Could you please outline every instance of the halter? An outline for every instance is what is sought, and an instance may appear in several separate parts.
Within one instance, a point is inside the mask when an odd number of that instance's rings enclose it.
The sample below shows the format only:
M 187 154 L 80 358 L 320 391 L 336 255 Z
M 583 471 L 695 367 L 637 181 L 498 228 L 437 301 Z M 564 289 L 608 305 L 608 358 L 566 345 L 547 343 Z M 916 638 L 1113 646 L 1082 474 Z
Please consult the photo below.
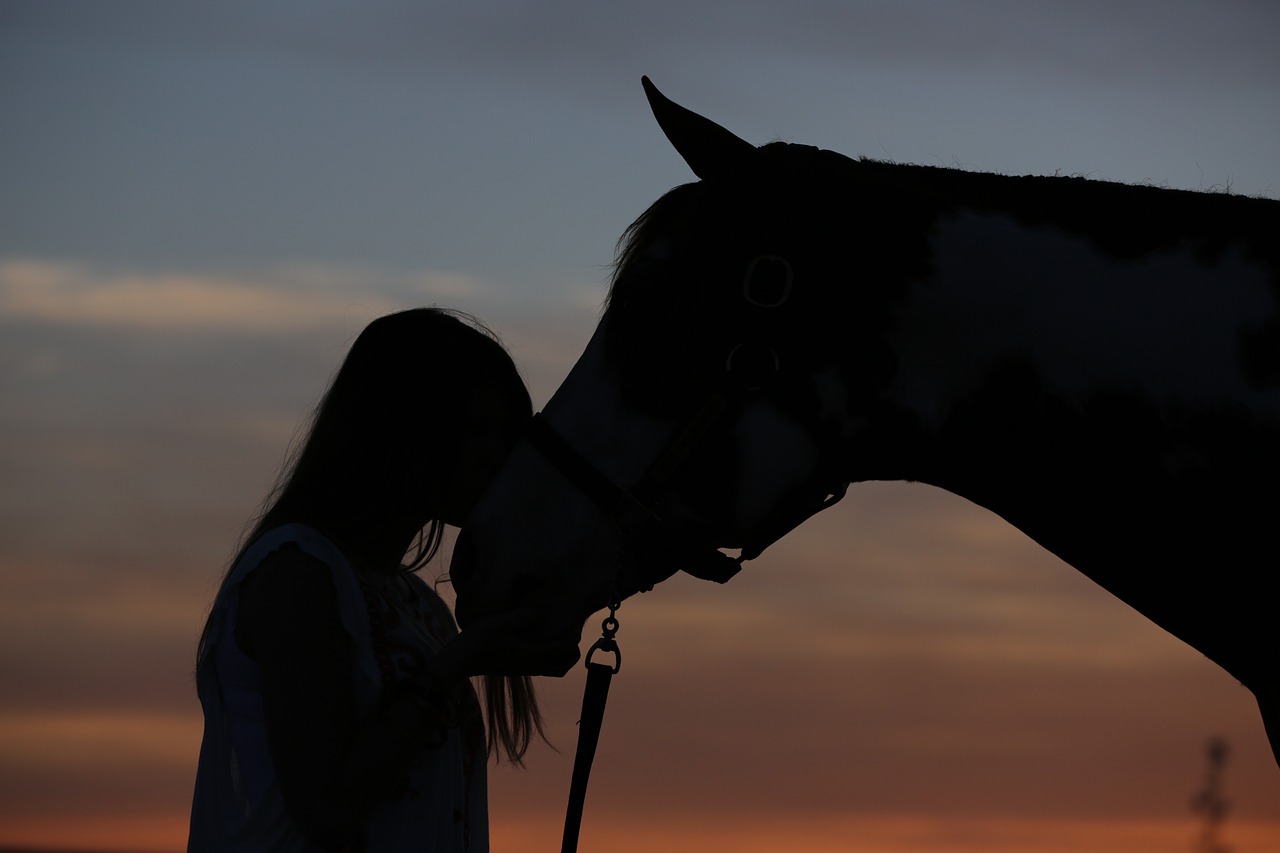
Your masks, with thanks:
M 669 571 L 642 564 L 630 566 L 645 592 L 678 570 L 698 578 L 724 584 L 740 571 L 743 563 L 756 558 L 802 522 L 843 499 L 848 484 L 815 479 L 806 486 L 813 499 L 780 504 L 749 537 L 735 558 L 713 547 L 696 543 L 686 534 L 673 528 L 653 502 L 729 404 L 722 394 L 713 394 L 693 415 L 632 490 L 617 484 L 577 451 L 539 414 L 533 417 L 523 436 L 562 476 L 608 517 L 624 543 L 624 555 L 633 552 L 657 552 L 676 561 Z

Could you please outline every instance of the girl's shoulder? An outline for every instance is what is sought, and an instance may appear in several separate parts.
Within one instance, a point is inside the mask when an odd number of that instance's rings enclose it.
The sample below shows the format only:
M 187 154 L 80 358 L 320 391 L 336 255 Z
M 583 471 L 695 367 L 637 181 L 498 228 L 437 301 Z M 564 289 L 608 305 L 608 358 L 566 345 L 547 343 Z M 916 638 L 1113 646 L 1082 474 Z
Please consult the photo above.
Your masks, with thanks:
M 317 529 L 302 523 L 287 523 L 266 530 L 247 546 L 237 563 L 236 572 L 250 573 L 266 558 L 283 549 L 301 553 L 326 565 L 331 569 L 346 570 L 351 569 L 351 561 L 340 548 Z
M 295 636 L 313 635 L 336 639 L 343 633 L 358 640 L 368 630 L 362 591 L 352 563 L 338 546 L 313 527 L 298 522 L 267 529 L 244 549 L 226 583 L 222 595 L 229 599 L 237 644 L 247 653 L 262 643 L 271 644 L 280 639 L 274 634 L 296 628 Z
M 302 637 L 308 643 L 326 642 L 340 645 L 343 631 L 338 594 L 331 565 L 303 550 L 296 542 L 286 541 L 267 553 L 240 582 L 235 637 L 241 649 L 255 660 L 262 649 L 286 649 L 292 654 Z

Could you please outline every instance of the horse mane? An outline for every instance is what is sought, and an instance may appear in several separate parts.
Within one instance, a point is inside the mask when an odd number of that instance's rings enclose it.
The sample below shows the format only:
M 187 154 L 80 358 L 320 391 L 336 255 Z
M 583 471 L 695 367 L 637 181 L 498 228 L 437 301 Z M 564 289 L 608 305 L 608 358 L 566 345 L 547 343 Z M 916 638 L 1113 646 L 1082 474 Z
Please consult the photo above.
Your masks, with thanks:
M 1141 184 L 1127 184 L 1080 176 L 1014 176 L 945 167 L 903 164 L 862 157 L 857 159 L 811 146 L 777 142 L 760 147 L 750 173 L 678 185 L 654 202 L 623 232 L 616 246 L 613 274 L 606 306 L 625 289 L 629 273 L 644 264 L 661 235 L 680 231 L 700 199 L 709 200 L 711 213 L 724 209 L 715 204 L 749 202 L 769 192 L 822 192 L 816 203 L 830 206 L 836 201 L 837 214 L 854 218 L 858 199 L 834 199 L 839 193 L 858 194 L 870 205 L 890 204 L 895 214 L 920 223 L 919 215 L 964 208 L 1007 213 L 1031 225 L 1049 224 L 1086 236 L 1106 253 L 1119 258 L 1135 257 L 1192 240 L 1209 256 L 1230 244 L 1242 246 L 1280 275 L 1280 200 L 1211 191 L 1182 190 Z M 755 190 L 743 196 L 744 186 Z
M 619 283 L 627 278 L 628 273 L 642 264 L 650 246 L 662 232 L 669 230 L 681 211 L 687 210 L 693 197 L 700 192 L 701 182 L 692 182 L 674 187 L 654 202 L 624 230 L 615 247 L 615 258 L 609 289 L 605 303 L 606 308 L 615 298 L 619 289 L 626 288 Z

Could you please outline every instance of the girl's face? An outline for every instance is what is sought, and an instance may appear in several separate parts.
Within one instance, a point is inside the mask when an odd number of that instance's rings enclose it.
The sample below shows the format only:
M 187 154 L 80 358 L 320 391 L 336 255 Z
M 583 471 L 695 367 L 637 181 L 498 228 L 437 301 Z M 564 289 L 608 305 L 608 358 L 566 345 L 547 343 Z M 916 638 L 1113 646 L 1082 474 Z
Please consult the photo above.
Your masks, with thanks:
M 457 430 L 454 447 L 442 448 L 445 458 L 440 496 L 439 519 L 448 524 L 459 527 L 476 503 L 512 447 L 529 416 L 527 405 L 498 382 L 477 387 L 462 398 L 457 410 Z

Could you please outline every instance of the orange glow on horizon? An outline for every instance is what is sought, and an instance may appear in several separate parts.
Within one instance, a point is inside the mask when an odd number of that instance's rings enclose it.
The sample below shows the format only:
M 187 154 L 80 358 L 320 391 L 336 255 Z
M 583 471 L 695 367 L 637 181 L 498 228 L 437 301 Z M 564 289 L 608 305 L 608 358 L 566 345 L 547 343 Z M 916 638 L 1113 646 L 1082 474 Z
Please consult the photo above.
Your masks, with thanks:
M 644 823 L 593 816 L 588 809 L 580 846 L 583 850 L 606 849 L 616 853 L 704 853 L 709 850 L 732 850 L 736 853 L 851 853 L 1120 853 L 1170 853 L 1191 848 L 1197 828 L 1193 819 L 1116 821 L 1043 819 L 955 818 L 913 816 L 816 816 L 806 819 L 727 821 L 722 814 L 704 820 L 665 820 L 661 814 Z M 187 815 L 97 817 L 71 820 L 53 817 L 13 818 L 0 821 L 0 845 L 87 851 L 128 851 L 132 853 L 176 853 L 186 847 Z M 562 818 L 558 815 L 493 821 L 490 846 L 495 853 L 558 850 Z M 1280 848 L 1280 823 L 1228 822 L 1220 838 L 1238 853 L 1264 853 Z
M 189 819 L 187 814 L 140 814 L 132 815 L 78 817 L 56 816 L 12 817 L 0 818 L 0 847 L 22 847 L 53 850 L 108 851 L 115 853 L 176 853 L 185 849 Z
M 1198 828 L 1193 820 L 1087 820 L 978 818 L 926 816 L 814 816 L 809 818 L 755 819 L 727 822 L 722 814 L 702 823 L 683 818 L 670 822 L 655 814 L 653 822 L 592 820 L 589 804 L 579 847 L 585 850 L 597 849 L 620 853 L 703 853 L 709 850 L 732 850 L 737 853 L 945 853 L 1167 853 L 1189 849 Z M 553 850 L 559 848 L 560 823 L 547 820 L 497 822 L 491 830 L 494 853 L 534 850 Z M 1239 853 L 1263 853 L 1280 848 L 1280 823 L 1232 823 L 1228 822 L 1221 839 Z

